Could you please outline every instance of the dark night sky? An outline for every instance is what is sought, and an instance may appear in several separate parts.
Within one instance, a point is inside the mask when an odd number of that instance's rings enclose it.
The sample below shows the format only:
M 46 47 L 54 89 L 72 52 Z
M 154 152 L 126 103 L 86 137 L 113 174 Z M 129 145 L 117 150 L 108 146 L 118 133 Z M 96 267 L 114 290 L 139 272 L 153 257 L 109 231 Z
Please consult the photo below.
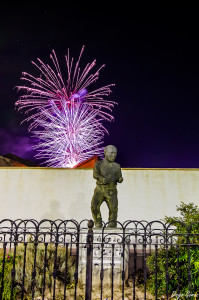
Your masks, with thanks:
M 29 124 L 20 125 L 22 118 L 15 109 L 14 105 L 19 95 L 14 87 L 23 83 L 20 79 L 22 70 L 34 75 L 39 75 L 31 62 L 38 57 L 50 64 L 49 56 L 52 49 L 56 51 L 60 64 L 64 61 L 64 57 L 69 47 L 72 56 L 77 58 L 83 44 L 86 46 L 82 60 L 82 66 L 96 58 L 98 67 L 105 63 L 106 67 L 101 72 L 98 82 L 99 86 L 111 83 L 115 83 L 110 99 L 118 102 L 118 106 L 114 110 L 115 122 L 103 124 L 109 129 L 109 135 L 105 139 L 105 145 L 114 144 L 118 149 L 118 155 L 117 160 L 122 167 L 199 168 L 199 120 L 198 115 L 199 101 L 199 25 L 198 10 L 194 7 L 147 7 L 141 0 L 139 5 L 129 7 L 121 2 L 108 7 L 99 2 L 90 8 L 68 5 L 55 7 L 30 5 L 22 7 L 1 8 L 0 16 L 0 153 L 4 154 L 8 152 L 34 160 L 34 154 L 31 147 L 34 142 L 28 135 L 27 128 Z

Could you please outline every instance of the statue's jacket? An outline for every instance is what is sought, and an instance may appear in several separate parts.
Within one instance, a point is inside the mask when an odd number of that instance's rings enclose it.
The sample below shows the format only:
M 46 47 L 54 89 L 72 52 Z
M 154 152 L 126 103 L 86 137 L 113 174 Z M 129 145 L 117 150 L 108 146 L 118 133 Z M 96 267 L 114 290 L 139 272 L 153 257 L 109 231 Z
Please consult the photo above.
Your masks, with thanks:
M 98 187 L 101 186 L 109 188 L 116 188 L 117 183 L 122 181 L 122 176 L 120 164 L 119 164 L 115 162 L 110 162 L 104 159 L 105 160 L 97 161 L 95 164 L 93 173 L 93 177 L 97 180 L 96 183 Z M 105 179 L 104 178 L 107 180 L 107 184 L 103 184 L 101 183 L 101 179 Z

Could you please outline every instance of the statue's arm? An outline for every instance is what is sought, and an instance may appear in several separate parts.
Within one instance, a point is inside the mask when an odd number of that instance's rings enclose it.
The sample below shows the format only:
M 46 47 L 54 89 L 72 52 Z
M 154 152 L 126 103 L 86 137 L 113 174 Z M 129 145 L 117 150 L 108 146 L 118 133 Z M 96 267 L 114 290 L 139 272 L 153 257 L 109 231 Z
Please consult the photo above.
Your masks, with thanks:
M 97 163 L 96 162 L 93 170 L 93 175 L 94 179 L 95 179 L 97 180 L 99 184 L 106 184 L 108 183 L 105 177 L 100 174 L 100 172 L 99 167 Z
M 121 167 L 119 171 L 119 176 L 118 183 L 122 183 L 123 181 L 122 173 L 121 172 Z

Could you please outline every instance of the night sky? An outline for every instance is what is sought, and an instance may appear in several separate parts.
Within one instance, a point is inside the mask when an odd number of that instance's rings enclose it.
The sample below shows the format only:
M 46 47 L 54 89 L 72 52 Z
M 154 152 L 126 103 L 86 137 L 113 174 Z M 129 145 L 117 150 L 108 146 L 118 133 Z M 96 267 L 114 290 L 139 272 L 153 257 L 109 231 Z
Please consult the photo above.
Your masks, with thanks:
M 134 4 L 132 8 L 120 1 L 116 6 L 115 2 L 109 1 L 114 4 L 109 7 L 101 2 L 97 2 L 90 7 L 76 5 L 38 6 L 29 4 L 23 7 L 1 8 L 0 17 L 0 154 L 11 153 L 35 161 L 32 146 L 35 142 L 28 134 L 28 124 L 19 125 L 25 116 L 16 112 L 14 104 L 20 95 L 14 87 L 24 83 L 20 79 L 22 71 L 38 76 L 38 71 L 30 62 L 38 57 L 46 63 L 51 63 L 49 56 L 53 48 L 56 53 L 63 71 L 65 65 L 64 56 L 69 48 L 72 56 L 77 59 L 82 46 L 86 46 L 81 62 L 82 67 L 96 58 L 98 67 L 106 63 L 106 67 L 101 71 L 96 87 L 112 83 L 116 84 L 112 91 L 109 99 L 119 102 L 113 111 L 115 122 L 103 122 L 109 132 L 104 141 L 104 145 L 113 144 L 118 148 L 117 162 L 123 167 L 162 168 L 199 168 L 199 25 L 198 10 L 194 7 L 169 7 L 147 6 L 140 1 L 140 6 Z

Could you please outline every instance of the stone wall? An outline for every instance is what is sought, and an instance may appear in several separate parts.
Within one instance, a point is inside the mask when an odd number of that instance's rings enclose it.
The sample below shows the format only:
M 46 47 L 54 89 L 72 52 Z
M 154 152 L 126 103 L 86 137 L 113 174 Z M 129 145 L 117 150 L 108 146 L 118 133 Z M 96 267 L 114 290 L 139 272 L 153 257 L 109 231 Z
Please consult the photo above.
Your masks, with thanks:
M 33 218 L 40 220 L 44 218 L 55 219 L 75 219 L 79 221 L 85 218 L 91 218 L 90 204 L 95 186 L 95 181 L 92 177 L 93 169 L 64 169 L 42 168 L 0 168 L 0 197 L 1 204 L 0 219 L 8 218 L 12 219 L 23 218 Z M 177 215 L 176 206 L 182 201 L 186 203 L 193 202 L 199 206 L 199 169 L 122 169 L 124 182 L 118 185 L 119 208 L 118 219 L 122 222 L 129 219 L 144 220 L 155 220 L 163 218 L 166 215 L 170 216 Z M 107 222 L 108 210 L 104 202 L 102 208 L 103 219 Z

